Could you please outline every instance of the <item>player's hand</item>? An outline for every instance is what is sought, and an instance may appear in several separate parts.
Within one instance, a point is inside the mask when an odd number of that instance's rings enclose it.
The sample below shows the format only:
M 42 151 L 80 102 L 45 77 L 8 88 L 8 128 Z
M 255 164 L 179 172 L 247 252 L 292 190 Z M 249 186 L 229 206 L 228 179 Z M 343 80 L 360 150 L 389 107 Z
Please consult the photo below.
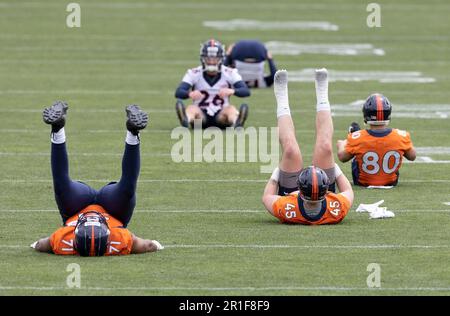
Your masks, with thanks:
M 234 89 L 226 88 L 222 88 L 221 90 L 220 88 L 218 95 L 222 98 L 227 97 L 234 94 L 235 90 Z
M 271 52 L 269 51 L 267 51 L 267 59 L 272 59 L 273 58 Z
M 202 92 L 198 90 L 194 90 L 189 93 L 189 97 L 195 101 L 195 100 L 199 100 L 203 98 L 204 96 Z

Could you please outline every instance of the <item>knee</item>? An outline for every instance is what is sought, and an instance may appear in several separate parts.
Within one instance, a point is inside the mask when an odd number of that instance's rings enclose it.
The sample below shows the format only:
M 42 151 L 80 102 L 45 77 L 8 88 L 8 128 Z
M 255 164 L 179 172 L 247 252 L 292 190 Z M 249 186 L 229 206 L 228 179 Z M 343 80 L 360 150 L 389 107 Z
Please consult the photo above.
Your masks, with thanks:
M 293 141 L 288 141 L 283 144 L 283 153 L 286 159 L 297 159 L 301 155 L 299 147 L 297 143 Z
M 328 156 L 332 156 L 333 154 L 333 150 L 331 141 L 327 141 L 322 141 L 317 144 L 318 148 L 320 151 L 321 155 Z

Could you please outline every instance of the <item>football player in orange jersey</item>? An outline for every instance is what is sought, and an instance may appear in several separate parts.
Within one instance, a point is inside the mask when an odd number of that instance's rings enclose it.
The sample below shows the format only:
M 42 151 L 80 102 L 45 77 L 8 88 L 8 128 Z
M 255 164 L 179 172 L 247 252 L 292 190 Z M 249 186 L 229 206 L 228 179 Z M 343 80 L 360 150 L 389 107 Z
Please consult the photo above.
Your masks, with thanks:
M 328 73 L 326 69 L 316 70 L 315 79 L 317 102 L 316 127 L 316 141 L 313 156 L 312 166 L 304 168 L 301 152 L 296 139 L 295 130 L 289 107 L 287 83 L 288 79 L 286 70 L 277 71 L 275 75 L 274 91 L 277 102 L 277 117 L 279 132 L 279 138 L 282 148 L 282 158 L 278 167 L 274 171 L 264 190 L 262 201 L 268 211 L 284 223 L 294 223 L 310 225 L 335 224 L 343 220 L 351 207 L 354 197 L 351 185 L 334 161 L 332 147 L 333 125 L 328 97 Z M 335 183 L 341 193 L 337 194 L 328 191 L 333 189 Z
M 369 129 L 361 130 L 358 124 L 354 122 L 350 126 L 348 135 L 346 140 L 338 140 L 337 145 L 339 161 L 346 162 L 353 158 L 352 165 L 352 171 L 353 181 L 355 185 L 368 186 L 395 186 L 398 182 L 399 176 L 399 172 L 402 162 L 402 156 L 412 161 L 416 159 L 416 152 L 411 140 L 408 132 L 396 129 L 388 128 L 392 107 L 388 99 L 384 96 L 380 94 L 373 94 L 368 97 L 363 106 L 362 110 L 364 118 L 364 122 L 369 125 Z
M 97 191 L 86 184 L 78 181 L 72 181 L 69 176 L 69 167 L 65 133 L 64 129 L 68 107 L 67 103 L 59 101 L 43 111 L 43 122 L 51 125 L 51 166 L 53 178 L 55 197 L 64 226 L 55 231 L 50 237 L 41 239 L 30 246 L 38 251 L 64 255 L 99 256 L 124 255 L 132 253 L 153 252 L 164 248 L 157 241 L 141 239 L 133 234 L 126 228 L 131 218 L 136 202 L 136 189 L 140 166 L 139 131 L 147 126 L 148 115 L 135 105 L 130 105 L 126 107 L 127 120 L 126 124 L 127 132 L 124 156 L 122 162 L 122 175 L 120 181 L 110 183 Z

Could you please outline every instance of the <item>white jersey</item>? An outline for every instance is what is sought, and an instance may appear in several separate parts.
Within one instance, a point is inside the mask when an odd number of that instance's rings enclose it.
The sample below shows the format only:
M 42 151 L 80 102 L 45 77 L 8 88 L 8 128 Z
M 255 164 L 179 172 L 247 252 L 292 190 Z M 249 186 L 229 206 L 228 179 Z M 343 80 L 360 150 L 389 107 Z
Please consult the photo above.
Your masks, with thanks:
M 235 83 L 243 80 L 236 69 L 231 68 L 221 65 L 221 78 L 212 86 L 203 78 L 203 70 L 201 66 L 194 68 L 188 70 L 182 80 L 192 86 L 192 89 L 201 91 L 204 95 L 202 99 L 194 101 L 194 104 L 199 106 L 203 110 L 210 116 L 213 116 L 229 105 L 229 97 L 221 98 L 218 94 L 220 89 L 225 88 L 232 88 Z
M 264 77 L 264 70 L 265 60 L 257 63 L 253 63 L 245 62 L 239 60 L 235 60 L 234 62 L 237 70 L 242 77 L 247 86 L 254 88 L 263 88 L 267 86 Z

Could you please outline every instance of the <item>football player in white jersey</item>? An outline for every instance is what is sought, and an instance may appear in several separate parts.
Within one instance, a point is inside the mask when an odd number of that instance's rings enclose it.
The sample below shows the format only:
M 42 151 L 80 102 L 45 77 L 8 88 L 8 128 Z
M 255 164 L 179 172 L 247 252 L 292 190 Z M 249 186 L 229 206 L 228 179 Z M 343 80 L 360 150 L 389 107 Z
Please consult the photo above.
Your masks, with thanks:
M 195 120 L 201 120 L 203 128 L 214 126 L 221 128 L 232 126 L 235 127 L 243 127 L 248 114 L 248 104 L 241 104 L 239 111 L 229 101 L 230 96 L 247 97 L 250 95 L 250 91 L 242 79 L 237 70 L 227 67 L 223 65 L 224 55 L 224 46 L 218 41 L 211 39 L 201 45 L 200 56 L 201 66 L 194 68 L 188 70 L 182 80 L 175 93 L 177 99 L 176 110 L 179 119 L 182 126 L 186 127 L 193 126 Z M 192 99 L 192 104 L 185 108 L 182 99 L 188 99 Z
M 224 65 L 236 68 L 249 88 L 259 88 L 270 87 L 274 81 L 274 76 L 277 70 L 276 66 L 271 54 L 264 45 L 264 44 L 256 40 L 241 40 L 236 43 L 229 46 L 227 50 L 227 54 Z M 265 68 L 266 60 L 270 70 L 270 75 L 265 75 Z

